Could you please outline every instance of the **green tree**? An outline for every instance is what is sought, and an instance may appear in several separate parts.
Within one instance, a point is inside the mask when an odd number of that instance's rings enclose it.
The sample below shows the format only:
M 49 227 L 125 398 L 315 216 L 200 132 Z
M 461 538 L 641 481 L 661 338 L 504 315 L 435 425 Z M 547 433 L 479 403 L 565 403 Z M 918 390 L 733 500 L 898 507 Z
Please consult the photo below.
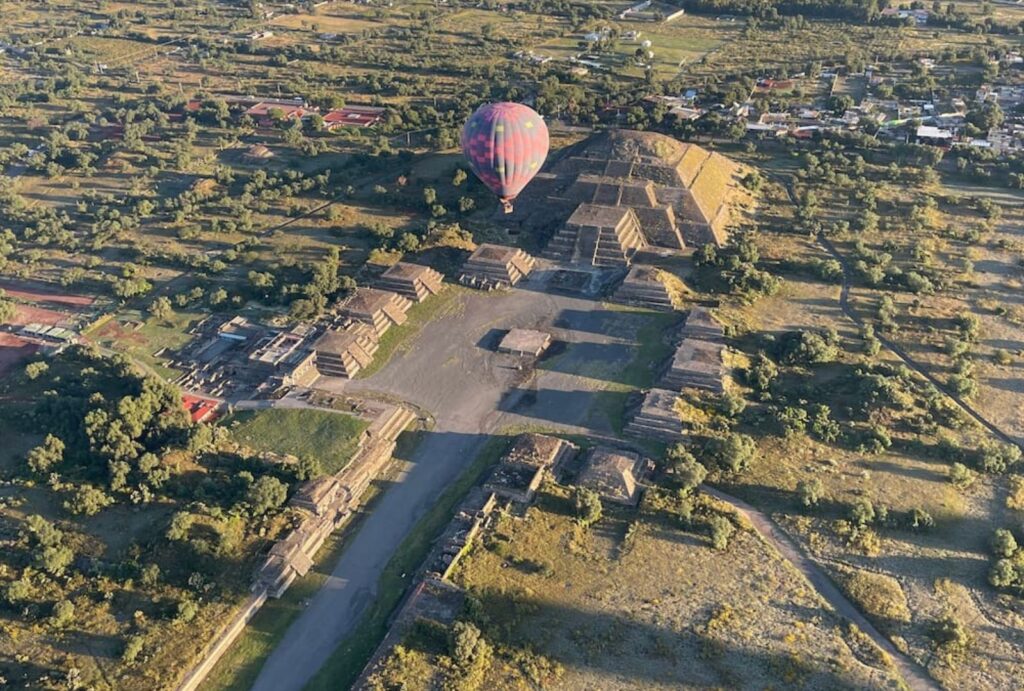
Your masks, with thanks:
M 255 515 L 263 515 L 283 505 L 287 497 L 287 485 L 272 476 L 266 475 L 257 479 L 249 488 L 246 494 L 246 500 Z
M 155 299 L 149 306 L 149 313 L 155 318 L 161 321 L 167 321 L 173 313 L 173 308 L 170 299 L 165 296 L 162 296 Z
M 63 461 L 65 446 L 62 440 L 52 434 L 48 434 L 45 438 L 43 443 L 29 451 L 27 455 L 27 463 L 31 471 L 39 475 L 45 475 L 55 466 Z
M 681 442 L 668 449 L 666 456 L 667 465 L 681 488 L 687 493 L 691 492 L 703 482 L 707 474 L 707 470 L 696 459 Z
M 731 433 L 723 438 L 715 438 L 710 441 L 708 448 L 710 455 L 721 469 L 732 472 L 740 472 L 746 469 L 754 458 L 757 450 L 756 444 L 753 438 L 747 435 L 738 433 Z
M 91 485 L 84 484 L 73 490 L 71 498 L 65 501 L 63 505 L 66 510 L 77 515 L 94 515 L 114 502 L 112 498 L 100 489 Z

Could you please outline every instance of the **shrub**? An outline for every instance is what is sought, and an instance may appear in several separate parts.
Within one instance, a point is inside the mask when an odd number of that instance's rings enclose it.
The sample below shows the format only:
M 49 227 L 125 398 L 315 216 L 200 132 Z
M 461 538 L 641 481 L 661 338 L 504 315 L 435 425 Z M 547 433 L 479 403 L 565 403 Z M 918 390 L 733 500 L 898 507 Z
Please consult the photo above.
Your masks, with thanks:
M 1009 530 L 1003 529 L 998 529 L 994 532 L 991 544 L 993 554 L 999 557 L 1008 558 L 1012 557 L 1018 549 L 1018 545 L 1013 535 Z
M 144 646 L 144 639 L 140 634 L 136 634 L 129 637 L 126 641 L 121 657 L 122 662 L 130 665 L 136 661 Z
M 75 609 L 74 604 L 67 600 L 60 600 L 55 604 L 50 617 L 50 623 L 57 628 L 63 628 L 70 624 L 74 617 Z
M 1012 560 L 1004 558 L 997 561 L 991 568 L 988 575 L 988 581 L 993 587 L 1000 588 L 1008 588 L 1017 585 L 1020 581 L 1020 574 L 1018 568 Z
M 730 540 L 736 529 L 732 522 L 727 518 L 720 515 L 715 515 L 708 522 L 710 535 L 714 548 L 718 550 L 726 550 Z
M 976 478 L 976 473 L 965 465 L 959 462 L 954 462 L 949 471 L 949 480 L 954 486 L 960 489 L 965 489 L 975 482 Z
M 876 513 L 873 505 L 871 501 L 867 499 L 859 499 L 850 507 L 850 520 L 854 525 L 863 527 L 872 523 L 876 517 Z
M 797 494 L 802 505 L 809 508 L 818 506 L 823 494 L 824 489 L 820 480 L 816 478 L 799 481 L 797 485 Z
M 908 512 L 906 520 L 907 527 L 915 531 L 927 531 L 934 527 L 934 519 L 926 510 L 915 508 Z
M 582 487 L 577 487 L 574 494 L 574 503 L 578 521 L 582 526 L 587 527 L 600 520 L 602 513 L 602 507 L 599 495 L 592 490 Z

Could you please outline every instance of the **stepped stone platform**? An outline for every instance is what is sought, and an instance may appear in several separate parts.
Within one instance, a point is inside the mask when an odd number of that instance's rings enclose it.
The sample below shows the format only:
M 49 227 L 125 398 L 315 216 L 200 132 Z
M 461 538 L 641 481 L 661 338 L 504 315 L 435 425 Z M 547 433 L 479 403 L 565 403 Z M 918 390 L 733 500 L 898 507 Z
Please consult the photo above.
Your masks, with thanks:
M 641 401 L 632 411 L 632 417 L 624 430 L 627 434 L 639 438 L 653 438 L 669 443 L 679 442 L 683 437 L 682 424 L 675 410 L 675 404 L 678 394 L 670 390 L 655 388 L 645 392 Z
M 550 241 L 543 256 L 557 261 L 598 266 L 627 266 L 637 251 L 648 245 L 640 228 L 636 213 L 630 207 L 593 204 L 580 204 L 562 228 Z
M 682 339 L 692 338 L 717 342 L 721 342 L 724 338 L 724 328 L 714 319 L 709 310 L 702 307 L 693 307 L 690 311 L 680 333 Z
M 481 244 L 471 255 L 464 265 L 459 280 L 461 284 L 486 290 L 513 287 L 528 276 L 535 266 L 535 259 L 521 249 L 512 247 L 493 244 Z
M 640 496 L 639 480 L 644 473 L 644 459 L 635 452 L 599 446 L 592 449 L 585 460 L 584 467 L 579 476 L 578 484 L 596 492 L 605 500 L 628 505 L 636 505 Z
M 577 210 L 588 205 L 632 210 L 640 234 L 647 244 L 675 250 L 711 243 L 720 246 L 727 242 L 731 226 L 741 219 L 751 195 L 739 183 L 746 171 L 745 167 L 699 145 L 684 143 L 662 134 L 616 129 L 599 132 L 570 147 L 539 175 L 524 192 L 510 220 L 540 232 L 558 231 Z M 565 244 L 555 244 L 561 259 L 566 253 Z
M 665 373 L 660 381 L 659 386 L 665 389 L 679 390 L 688 387 L 704 389 L 719 393 L 724 392 L 722 353 L 724 346 L 720 343 L 694 338 L 686 338 L 679 345 Z
M 373 327 L 378 336 L 383 336 L 391 327 L 404 324 L 407 319 L 406 313 L 412 304 L 410 300 L 396 293 L 389 291 L 361 287 L 356 290 L 355 294 L 344 303 L 339 311 L 341 316 L 366 323 Z
M 662 311 L 672 311 L 683 307 L 686 288 L 679 278 L 659 268 L 645 265 L 633 265 L 613 296 L 616 301 Z
M 373 327 L 368 324 L 357 321 L 351 321 L 339 329 L 330 329 L 315 342 L 314 349 L 316 356 L 315 366 L 320 375 L 351 378 L 370 364 L 379 347 L 379 336 Z
M 418 303 L 433 295 L 439 293 L 443 287 L 443 278 L 441 273 L 429 267 L 405 262 L 398 262 L 387 269 L 381 276 L 377 282 L 377 286 L 382 289 L 391 291 Z

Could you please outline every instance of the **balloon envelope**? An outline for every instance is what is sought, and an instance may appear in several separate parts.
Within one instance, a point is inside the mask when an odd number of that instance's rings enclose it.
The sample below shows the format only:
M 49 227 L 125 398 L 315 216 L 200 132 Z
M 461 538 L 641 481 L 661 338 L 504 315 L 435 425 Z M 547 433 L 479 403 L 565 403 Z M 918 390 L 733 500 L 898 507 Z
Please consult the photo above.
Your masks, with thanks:
M 512 210 L 509 202 L 517 196 L 541 168 L 549 149 L 549 136 L 545 123 L 535 111 L 525 105 L 507 102 L 481 105 L 470 117 L 462 129 L 461 143 L 463 152 L 471 169 L 484 184 L 502 199 L 507 211 Z

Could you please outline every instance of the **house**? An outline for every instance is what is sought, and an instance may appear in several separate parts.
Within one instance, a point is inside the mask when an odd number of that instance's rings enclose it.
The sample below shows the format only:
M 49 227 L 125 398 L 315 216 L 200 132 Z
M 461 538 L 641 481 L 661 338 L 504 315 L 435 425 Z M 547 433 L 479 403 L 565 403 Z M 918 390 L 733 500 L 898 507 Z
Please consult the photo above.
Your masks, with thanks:
M 300 120 L 308 114 L 314 113 L 316 109 L 308 109 L 304 105 L 290 104 L 275 102 L 260 102 L 248 108 L 244 114 L 254 120 L 259 127 L 267 128 L 275 125 L 277 121 Z
M 339 109 L 333 109 L 322 115 L 325 126 L 329 131 L 344 127 L 351 127 L 366 128 L 380 123 L 383 119 L 386 109 L 381 107 L 354 105 L 348 105 Z
M 889 18 L 894 18 L 902 20 L 913 20 L 916 26 L 923 26 L 927 25 L 929 17 L 929 11 L 922 9 L 905 9 L 889 7 L 881 10 L 881 16 Z
M 918 143 L 939 146 L 949 146 L 953 139 L 953 133 L 948 130 L 933 126 L 921 125 L 916 129 L 915 136 Z
M 220 405 L 218 401 L 204 398 L 188 394 L 182 394 L 182 403 L 185 409 L 189 414 L 191 420 L 195 423 L 211 421 L 215 418 L 217 409 Z

